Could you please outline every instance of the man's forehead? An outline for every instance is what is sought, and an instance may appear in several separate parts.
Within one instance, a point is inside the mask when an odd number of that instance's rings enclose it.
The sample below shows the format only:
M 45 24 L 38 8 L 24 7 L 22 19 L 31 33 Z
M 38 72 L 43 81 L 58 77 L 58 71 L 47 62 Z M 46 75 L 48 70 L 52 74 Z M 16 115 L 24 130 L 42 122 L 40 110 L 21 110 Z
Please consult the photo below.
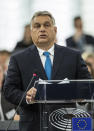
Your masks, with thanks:
M 51 18 L 48 16 L 38 16 L 34 18 L 32 22 L 33 23 L 43 23 L 48 22 L 52 22 Z

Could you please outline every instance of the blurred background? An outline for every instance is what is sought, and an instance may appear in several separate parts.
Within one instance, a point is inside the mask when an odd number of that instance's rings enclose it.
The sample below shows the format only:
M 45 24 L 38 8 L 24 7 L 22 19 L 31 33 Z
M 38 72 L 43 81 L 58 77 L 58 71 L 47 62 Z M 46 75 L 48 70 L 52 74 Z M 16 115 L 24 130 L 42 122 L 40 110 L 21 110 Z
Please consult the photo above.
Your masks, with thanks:
M 83 29 L 84 29 L 86 33 L 93 35 L 94 35 L 94 14 L 93 16 L 94 8 L 94 0 L 46 0 L 48 1 L 42 0 L 1 0 L 0 5 L 0 46 L 0 50 L 5 50 L 12 51 L 15 47 L 18 41 L 19 41 L 23 38 L 24 28 L 25 25 L 30 23 L 31 18 L 34 12 L 40 10 L 47 10 L 51 12 L 55 18 L 56 20 L 56 24 L 58 28 L 57 38 L 58 42 L 60 45 L 64 45 L 66 44 L 65 39 L 74 33 L 73 19 L 74 17 L 79 15 L 82 17 L 83 23 Z

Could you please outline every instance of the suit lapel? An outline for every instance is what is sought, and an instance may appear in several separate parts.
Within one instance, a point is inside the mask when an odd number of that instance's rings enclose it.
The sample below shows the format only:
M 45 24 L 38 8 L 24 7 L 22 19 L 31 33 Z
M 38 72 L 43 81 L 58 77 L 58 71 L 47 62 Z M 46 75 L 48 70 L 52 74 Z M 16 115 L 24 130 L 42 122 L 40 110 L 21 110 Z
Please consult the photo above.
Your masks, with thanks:
M 34 60 L 33 63 L 34 61 L 34 67 L 35 69 L 38 73 L 39 78 L 47 80 L 47 76 L 46 75 L 45 70 L 42 63 L 37 49 L 36 46 L 33 46 L 33 48 L 31 52 L 32 52 L 32 56 Z
M 55 78 L 55 76 L 59 68 L 61 60 L 62 60 L 62 55 L 60 54 L 62 54 L 60 50 L 59 49 L 58 45 L 55 45 L 54 56 L 53 64 L 52 73 L 52 80 L 56 79 Z

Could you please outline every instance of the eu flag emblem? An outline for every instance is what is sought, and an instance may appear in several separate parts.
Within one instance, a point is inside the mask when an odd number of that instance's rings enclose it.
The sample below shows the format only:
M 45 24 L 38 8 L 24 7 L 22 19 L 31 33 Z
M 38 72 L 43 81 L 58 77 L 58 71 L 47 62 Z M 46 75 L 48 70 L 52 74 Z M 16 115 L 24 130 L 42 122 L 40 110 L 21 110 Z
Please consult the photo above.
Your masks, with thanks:
M 86 118 L 72 118 L 72 131 L 92 131 L 92 118 L 88 117 Z

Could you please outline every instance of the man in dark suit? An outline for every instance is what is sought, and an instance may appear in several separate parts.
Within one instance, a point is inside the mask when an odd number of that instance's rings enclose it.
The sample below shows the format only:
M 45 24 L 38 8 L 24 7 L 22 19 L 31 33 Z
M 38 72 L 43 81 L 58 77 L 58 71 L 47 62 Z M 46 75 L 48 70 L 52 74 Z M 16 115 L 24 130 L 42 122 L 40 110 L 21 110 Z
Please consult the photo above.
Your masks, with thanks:
M 87 51 L 87 49 L 89 50 L 90 49 L 92 52 L 92 50 L 94 47 L 94 38 L 92 36 L 85 33 L 84 33 L 83 29 L 83 25 L 82 20 L 80 16 L 78 16 L 74 18 L 74 23 L 75 31 L 74 35 L 66 39 L 66 45 L 69 47 L 80 50 L 82 54 L 84 51 Z M 87 48 L 89 47 L 91 47 L 91 48 Z
M 18 105 L 29 83 L 30 82 L 34 72 L 37 70 L 39 78 L 46 80 L 50 79 L 55 80 L 62 80 L 67 77 L 69 79 L 90 79 L 91 77 L 87 69 L 86 65 L 82 59 L 80 55 L 80 53 L 68 48 L 57 45 L 54 42 L 56 38 L 56 35 L 57 29 L 55 25 L 55 21 L 52 15 L 47 11 L 39 11 L 41 12 L 36 12 L 32 18 L 31 23 L 31 34 L 34 45 L 33 45 L 24 51 L 15 55 L 11 57 L 7 75 L 4 86 L 4 93 L 7 99 L 11 102 L 17 105 Z M 21 104 L 20 121 L 20 131 L 39 131 L 40 129 L 40 113 L 39 104 L 37 104 L 33 103 L 36 95 L 37 89 L 33 88 L 33 83 L 31 83 L 31 85 L 26 94 Z M 46 69 L 43 69 L 47 66 L 45 65 L 47 58 L 50 64 L 52 64 L 52 68 L 51 72 L 46 74 Z M 45 53 L 46 51 L 49 55 L 50 56 L 45 57 Z M 47 75 L 50 74 L 50 77 Z M 50 70 L 51 69 L 47 70 L 50 71 Z

